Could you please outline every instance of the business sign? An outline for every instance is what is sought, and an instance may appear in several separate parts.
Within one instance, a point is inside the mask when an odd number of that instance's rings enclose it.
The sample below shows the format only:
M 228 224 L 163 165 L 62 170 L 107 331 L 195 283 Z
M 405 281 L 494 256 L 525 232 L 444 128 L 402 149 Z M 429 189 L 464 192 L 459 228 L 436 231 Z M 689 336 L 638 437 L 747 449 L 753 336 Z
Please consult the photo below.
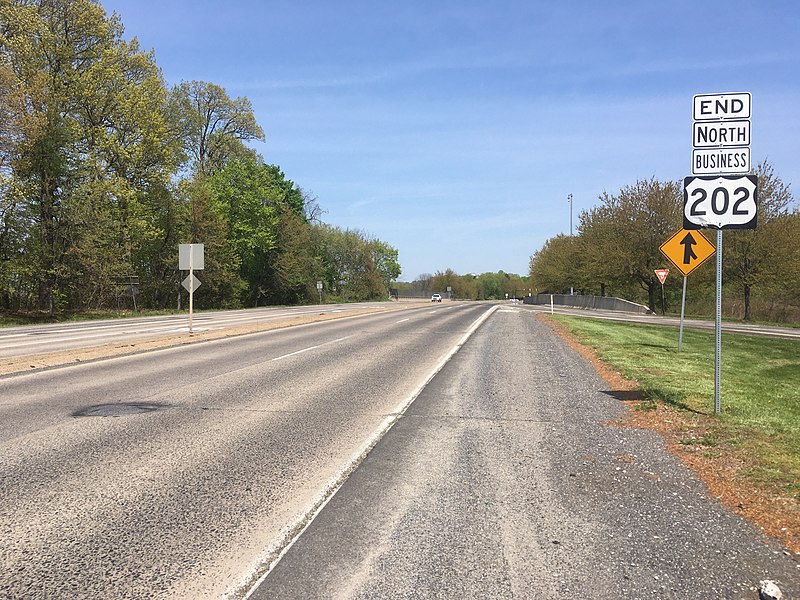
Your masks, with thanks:
M 746 174 L 752 170 L 750 147 L 750 121 L 752 105 L 750 92 L 720 94 L 701 94 L 693 96 L 692 175 L 701 175 Z
M 694 230 L 706 227 L 720 229 L 752 229 L 756 228 L 757 206 L 757 177 L 753 175 L 740 176 L 688 177 L 684 179 L 684 229 Z
M 681 229 L 660 246 L 660 250 L 678 269 L 684 276 L 688 276 L 691 272 L 702 264 L 715 253 L 715 248 L 700 232 Z
M 743 174 L 751 172 L 751 160 L 750 147 L 742 148 L 694 148 L 692 154 L 692 171 L 693 175 L 734 174 Z

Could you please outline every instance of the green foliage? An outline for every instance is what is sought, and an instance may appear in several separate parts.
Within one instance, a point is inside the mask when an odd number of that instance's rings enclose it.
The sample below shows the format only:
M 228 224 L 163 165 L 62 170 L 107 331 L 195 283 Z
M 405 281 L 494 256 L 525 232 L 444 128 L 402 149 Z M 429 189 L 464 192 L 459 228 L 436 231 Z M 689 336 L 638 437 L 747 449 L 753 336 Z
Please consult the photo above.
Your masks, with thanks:
M 189 242 L 205 243 L 206 267 L 195 300 L 199 308 L 250 305 L 265 301 L 302 302 L 315 299 L 314 281 L 327 273 L 330 284 L 346 278 L 348 299 L 383 297 L 386 284 L 400 273 L 396 249 L 356 232 L 327 231 L 321 236 L 315 223 L 322 210 L 275 165 L 266 165 L 246 143 L 265 138 L 248 98 L 231 98 L 221 86 L 203 81 L 184 82 L 168 90 L 152 53 L 142 51 L 136 39 L 124 41 L 122 24 L 116 15 L 108 16 L 97 0 L 0 0 L 0 309 L 19 311 L 43 309 L 50 312 L 115 306 L 120 276 L 137 275 L 140 281 L 139 305 L 158 308 L 179 304 L 183 275 L 177 271 L 177 245 Z
M 797 242 L 800 231 L 789 210 L 792 196 L 788 186 L 782 182 L 768 163 L 762 161 L 754 171 L 758 178 L 758 227 L 752 230 L 733 230 L 723 233 L 723 252 L 724 280 L 741 295 L 743 302 L 743 319 L 748 320 L 752 319 L 751 294 L 753 289 L 758 288 L 780 294 L 786 286 L 782 284 L 792 279 L 784 276 L 785 271 L 797 273 Z
M 548 240 L 542 248 L 531 257 L 530 266 L 530 276 L 535 283 L 536 291 L 544 293 L 567 293 L 572 289 L 584 289 L 585 270 L 581 268 L 585 256 L 581 237 L 559 235 Z
M 251 102 L 246 98 L 231 99 L 223 88 L 215 84 L 201 81 L 182 82 L 172 90 L 170 96 L 170 112 L 177 123 L 186 153 L 190 156 L 194 170 L 206 174 L 210 174 L 221 168 L 229 159 L 243 158 L 254 153 L 242 143 L 248 140 L 264 140 L 264 132 L 257 123 L 253 114 Z
M 351 301 L 384 299 L 388 297 L 388 284 L 384 278 L 397 270 L 391 263 L 396 251 L 387 245 L 385 250 L 376 250 L 375 242 L 360 231 L 340 228 L 327 225 L 313 225 L 314 244 L 322 273 L 321 278 L 327 291 L 343 301 Z M 375 262 L 376 254 L 386 259 L 383 271 L 379 270 L 379 265 Z

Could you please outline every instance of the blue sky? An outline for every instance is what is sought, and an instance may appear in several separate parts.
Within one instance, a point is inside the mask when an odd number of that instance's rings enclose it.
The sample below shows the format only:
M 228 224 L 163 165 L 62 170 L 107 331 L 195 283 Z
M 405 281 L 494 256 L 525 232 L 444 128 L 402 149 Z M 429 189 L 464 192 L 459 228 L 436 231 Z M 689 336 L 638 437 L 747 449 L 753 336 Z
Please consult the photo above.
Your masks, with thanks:
M 200 79 L 222 85 L 230 95 L 250 98 L 267 142 L 254 145 L 269 163 L 279 164 L 288 177 L 317 197 L 329 224 L 361 230 L 398 248 L 403 280 L 450 268 L 461 274 L 501 270 L 527 275 L 530 255 L 550 237 L 570 231 L 569 193 L 573 195 L 572 219 L 597 204 L 599 195 L 650 177 L 673 181 L 691 175 L 692 95 L 749 90 L 752 95 L 752 162 L 768 159 L 797 197 L 800 169 L 800 2 L 761 0 L 625 2 L 486 0 L 311 1 L 103 0 L 104 7 L 121 15 L 127 37 L 137 37 L 145 49 L 152 49 L 169 85 Z

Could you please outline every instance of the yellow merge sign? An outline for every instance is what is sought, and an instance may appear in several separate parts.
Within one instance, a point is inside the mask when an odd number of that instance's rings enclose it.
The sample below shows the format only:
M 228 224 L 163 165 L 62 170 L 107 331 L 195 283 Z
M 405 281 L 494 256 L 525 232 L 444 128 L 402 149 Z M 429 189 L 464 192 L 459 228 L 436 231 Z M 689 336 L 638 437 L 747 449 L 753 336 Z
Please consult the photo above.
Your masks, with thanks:
M 660 246 L 660 251 L 686 276 L 715 253 L 715 247 L 697 230 L 691 231 L 683 229 L 676 233 Z

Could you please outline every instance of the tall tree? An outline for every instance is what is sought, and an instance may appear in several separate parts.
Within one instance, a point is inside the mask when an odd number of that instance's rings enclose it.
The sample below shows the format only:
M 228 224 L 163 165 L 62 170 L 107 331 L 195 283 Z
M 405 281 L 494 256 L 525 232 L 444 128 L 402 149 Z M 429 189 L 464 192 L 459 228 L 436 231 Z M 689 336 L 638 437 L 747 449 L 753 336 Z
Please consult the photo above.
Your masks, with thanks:
M 791 255 L 783 251 L 775 222 L 788 217 L 793 199 L 789 186 L 776 175 L 772 166 L 765 161 L 756 166 L 755 173 L 758 177 L 758 217 L 756 230 L 733 230 L 724 232 L 723 243 L 724 280 L 741 290 L 743 303 L 743 319 L 752 320 L 751 299 L 752 291 L 756 288 L 768 288 L 782 278 L 782 274 L 790 268 L 788 259 Z
M 316 252 L 320 259 L 324 275 L 323 278 L 329 290 L 338 289 L 340 297 L 348 301 L 370 300 L 384 298 L 388 293 L 388 289 L 374 260 L 370 241 L 365 234 L 357 230 L 343 229 L 327 225 L 313 225 Z
M 402 270 L 398 260 L 398 251 L 387 243 L 376 239 L 368 241 L 371 257 L 377 271 L 387 289 L 390 283 L 395 280 L 400 276 Z
M 37 2 L 8 1 L 0 5 L 0 21 L 3 25 L 0 46 L 2 61 L 14 74 L 13 94 L 2 99 L 18 113 L 21 107 L 26 115 L 16 122 L 18 135 L 13 166 L 15 176 L 26 183 L 31 193 L 26 199 L 36 226 L 36 235 L 31 236 L 24 250 L 27 260 L 35 264 L 39 275 L 39 302 L 54 312 L 59 281 L 66 279 L 64 257 L 69 245 L 66 234 L 71 226 L 67 204 L 84 174 L 80 172 L 81 129 L 75 115 L 76 99 L 73 91 L 86 77 L 93 64 L 99 60 L 121 31 L 118 21 L 106 19 L 102 7 L 89 0 L 41 0 Z
M 25 190 L 12 214 L 30 220 L 24 247 L 17 249 L 34 268 L 39 304 L 53 312 L 58 304 L 81 305 L 103 296 L 103 285 L 114 272 L 129 272 L 135 240 L 153 233 L 141 230 L 143 213 L 138 205 L 152 183 L 162 188 L 172 169 L 170 158 L 177 146 L 165 142 L 166 126 L 162 117 L 166 91 L 151 54 L 141 52 L 135 39 L 126 43 L 121 37 L 123 30 L 116 14 L 108 18 L 98 2 L 91 0 L 7 0 L 0 5 L 0 21 L 3 25 L 0 37 L 0 91 L 5 109 L 0 116 L 0 127 L 13 122 L 12 148 L 0 150 L 7 158 L 17 190 Z
M 286 180 L 279 168 L 265 164 L 250 156 L 239 159 L 231 160 L 209 179 L 213 200 L 212 205 L 219 220 L 225 225 L 227 244 L 238 259 L 241 278 L 245 284 L 243 301 L 248 305 L 257 304 L 261 295 L 269 295 L 273 266 L 269 263 L 274 257 L 279 242 L 278 235 L 284 209 L 302 219 L 302 196 L 297 207 L 292 181 Z M 281 242 L 288 243 L 285 232 Z
M 617 195 L 603 194 L 600 198 L 600 206 L 581 214 L 579 232 L 587 249 L 584 273 L 598 283 L 613 283 L 622 287 L 633 284 L 646 291 L 649 308 L 654 311 L 660 282 L 654 273 L 655 269 L 663 267 L 666 260 L 660 252 L 659 247 L 670 234 L 680 228 L 683 201 L 681 188 L 677 182 L 663 182 L 652 179 L 637 181 L 634 185 L 623 187 Z
M 582 240 L 578 237 L 561 234 L 546 241 L 542 248 L 535 252 L 530 261 L 530 276 L 533 287 L 539 292 L 562 293 L 567 293 L 572 289 L 583 287 L 584 273 L 579 267 L 582 262 Z
M 264 140 L 264 132 L 256 121 L 250 100 L 242 97 L 231 99 L 223 88 L 215 84 L 202 81 L 183 82 L 173 89 L 170 96 L 171 111 L 177 120 L 181 137 L 184 141 L 184 147 L 191 160 L 191 166 L 193 171 L 209 175 L 220 169 L 228 159 L 239 158 L 255 154 L 242 143 L 249 140 Z

